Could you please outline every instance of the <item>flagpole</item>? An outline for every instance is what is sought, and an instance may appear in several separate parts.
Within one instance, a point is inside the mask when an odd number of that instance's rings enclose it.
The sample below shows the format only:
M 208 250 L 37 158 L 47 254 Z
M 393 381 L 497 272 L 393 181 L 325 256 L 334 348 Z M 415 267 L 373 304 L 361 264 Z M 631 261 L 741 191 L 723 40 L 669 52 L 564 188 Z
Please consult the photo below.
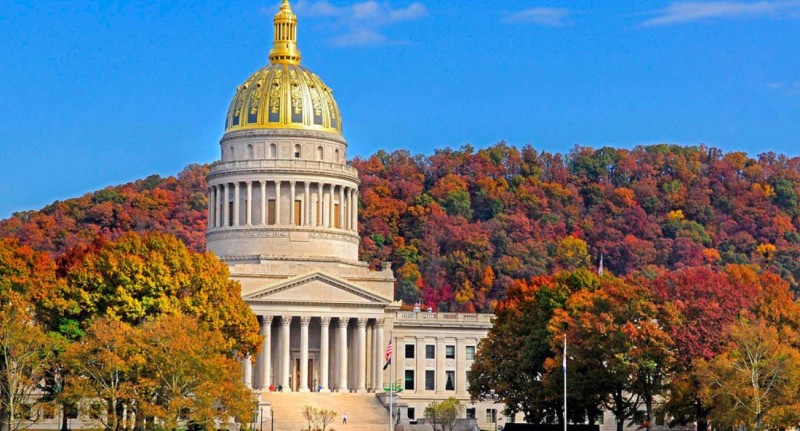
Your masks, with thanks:
M 390 358 L 390 390 L 389 394 L 390 398 L 389 407 L 389 430 L 393 431 L 394 427 L 393 428 L 394 423 L 393 416 L 394 410 L 393 406 L 394 390 L 394 375 L 395 365 L 393 360 L 394 352 L 394 344 L 393 333 L 390 333 L 390 343 L 393 346 Z
M 567 336 L 568 335 L 564 334 L 564 339 L 563 362 L 564 384 L 564 431 L 567 431 L 567 417 L 568 419 L 567 412 Z

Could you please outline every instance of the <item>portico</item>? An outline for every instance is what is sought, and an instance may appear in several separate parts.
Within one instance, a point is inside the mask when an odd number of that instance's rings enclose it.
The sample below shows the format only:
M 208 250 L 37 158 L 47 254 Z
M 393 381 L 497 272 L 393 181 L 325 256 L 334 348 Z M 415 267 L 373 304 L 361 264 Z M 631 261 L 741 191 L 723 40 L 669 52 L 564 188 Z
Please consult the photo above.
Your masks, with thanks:
M 386 310 L 394 308 L 389 299 L 339 278 L 322 272 L 316 271 L 244 294 L 244 299 L 250 304 L 261 325 L 262 349 L 257 357 L 243 360 L 245 383 L 254 389 L 267 390 L 272 386 L 276 391 L 279 387 L 284 391 L 380 392 L 383 387 L 382 362 Z M 326 298 L 324 303 L 314 301 L 313 298 Z
M 373 365 L 381 362 L 383 353 L 376 338 L 382 338 L 384 325 L 383 317 L 365 317 L 288 315 L 276 316 L 264 315 L 259 318 L 263 328 L 262 333 L 264 347 L 255 360 L 243 360 L 244 376 L 253 375 L 252 381 L 244 382 L 254 389 L 269 390 L 271 384 L 276 391 L 279 385 L 284 392 L 332 391 L 337 392 L 380 392 L 383 387 L 383 373 Z

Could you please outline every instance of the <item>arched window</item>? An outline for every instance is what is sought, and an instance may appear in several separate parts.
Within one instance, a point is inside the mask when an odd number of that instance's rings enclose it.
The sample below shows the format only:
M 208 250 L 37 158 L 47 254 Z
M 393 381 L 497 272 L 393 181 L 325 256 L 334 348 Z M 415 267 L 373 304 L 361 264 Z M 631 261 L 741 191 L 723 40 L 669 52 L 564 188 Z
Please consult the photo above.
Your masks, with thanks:
M 247 148 L 248 150 L 248 158 L 250 159 L 254 159 L 254 151 L 253 146 L 252 144 L 248 144 Z
M 335 152 L 335 162 L 339 163 L 340 161 L 340 154 L 339 149 L 336 149 Z
M 298 144 L 297 143 L 294 147 L 294 157 L 296 158 L 300 158 L 301 156 L 301 146 Z
M 269 156 L 271 158 L 277 158 L 277 146 L 275 143 L 271 143 L 270 145 Z
M 235 147 L 231 146 L 229 148 L 227 160 L 231 160 L 235 159 L 235 155 L 234 148 Z
M 323 161 L 322 160 L 324 159 L 323 155 L 324 157 L 323 147 L 321 146 L 320 145 L 317 149 L 317 160 Z

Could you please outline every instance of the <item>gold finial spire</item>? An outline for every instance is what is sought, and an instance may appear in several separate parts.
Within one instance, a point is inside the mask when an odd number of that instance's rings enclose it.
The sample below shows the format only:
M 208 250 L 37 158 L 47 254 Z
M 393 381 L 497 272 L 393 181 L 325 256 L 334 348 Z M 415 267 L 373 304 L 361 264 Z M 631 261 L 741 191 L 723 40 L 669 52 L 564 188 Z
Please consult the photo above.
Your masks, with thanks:
M 292 11 L 288 0 L 283 0 L 279 11 L 275 16 L 273 20 L 274 24 L 274 39 L 273 48 L 270 50 L 269 59 L 272 64 L 278 63 L 297 64 L 301 61 L 300 51 L 297 46 L 296 28 L 297 22 L 297 17 Z

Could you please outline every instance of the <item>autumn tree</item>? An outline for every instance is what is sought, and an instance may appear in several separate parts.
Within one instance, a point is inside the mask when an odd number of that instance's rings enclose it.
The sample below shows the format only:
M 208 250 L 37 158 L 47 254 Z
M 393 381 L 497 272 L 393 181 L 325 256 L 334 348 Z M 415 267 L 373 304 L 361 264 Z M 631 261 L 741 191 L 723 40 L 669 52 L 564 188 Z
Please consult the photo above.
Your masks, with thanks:
M 25 428 L 42 419 L 42 411 L 46 406 L 38 392 L 39 384 L 43 379 L 52 359 L 51 342 L 38 323 L 33 319 L 32 305 L 23 300 L 21 296 L 15 292 L 7 292 L 0 296 L 0 431 L 14 431 Z
M 541 423 L 558 418 L 557 408 L 559 404 L 546 389 L 542 377 L 546 373 L 545 360 L 553 355 L 549 343 L 550 333 L 547 326 L 554 308 L 563 306 L 569 295 L 569 288 L 561 284 L 555 284 L 550 277 L 539 277 L 530 282 L 518 281 L 509 288 L 507 299 L 499 303 L 495 311 L 494 324 L 485 338 L 481 340 L 468 378 L 468 389 L 473 400 L 480 400 L 493 390 L 503 400 L 507 416 L 522 412 L 527 422 Z
M 552 340 L 554 348 L 561 344 L 561 334 L 566 332 L 574 365 L 588 373 L 589 379 L 599 385 L 588 389 L 597 392 L 606 408 L 615 415 L 618 431 L 622 430 L 626 421 L 632 418 L 641 403 L 645 404 L 648 416 L 646 420 L 651 422 L 653 413 L 653 398 L 663 393 L 666 381 L 665 377 L 673 360 L 670 337 L 661 326 L 667 318 L 652 300 L 648 289 L 644 286 L 611 276 L 598 277 L 600 283 L 596 288 L 576 291 L 570 297 L 564 309 L 555 311 L 551 324 L 556 335 Z
M 145 412 L 159 419 L 167 428 L 175 429 L 185 422 L 211 429 L 233 417 L 244 423 L 251 413 L 251 392 L 242 384 L 240 364 L 231 355 L 228 342 L 220 332 L 209 328 L 208 324 L 190 316 L 166 314 L 141 325 L 137 331 L 142 350 L 148 357 L 142 369 L 142 379 L 143 396 L 139 399 Z
M 74 322 L 79 325 L 98 317 L 106 317 L 135 325 L 162 314 L 184 314 L 196 317 L 224 335 L 228 348 L 244 353 L 256 352 L 260 343 L 257 321 L 251 310 L 241 299 L 241 288 L 237 282 L 229 279 L 228 267 L 210 253 L 194 253 L 175 237 L 159 233 L 136 234 L 128 233 L 115 240 L 99 239 L 90 245 L 75 247 L 59 260 L 59 275 L 64 281 L 59 286 L 51 313 L 56 317 L 55 328 Z
M 570 272 L 561 272 L 551 277 L 535 277 L 530 282 L 516 281 L 508 290 L 508 297 L 499 303 L 495 311 L 496 319 L 486 338 L 481 341 L 469 377 L 469 391 L 472 399 L 482 399 L 493 390 L 503 400 L 506 415 L 513 415 L 521 411 L 528 423 L 545 423 L 563 420 L 562 372 L 560 358 L 560 347 L 550 344 L 560 328 L 551 324 L 554 315 L 564 308 L 570 295 L 578 291 L 598 288 L 599 278 L 584 268 Z M 584 367 L 574 363 L 570 368 L 570 380 L 575 383 L 570 395 L 568 418 L 574 421 L 581 421 L 587 417 L 593 422 L 600 415 L 599 406 L 602 396 L 592 389 L 597 383 L 596 379 L 584 372 Z
M 251 403 L 249 391 L 242 385 L 240 364 L 232 358 L 224 337 L 218 331 L 208 330 L 207 325 L 187 316 L 165 314 L 136 327 L 107 317 L 95 320 L 87 328 L 86 336 L 71 345 L 62 357 L 70 373 L 63 396 L 96 401 L 80 403 L 85 416 L 106 430 L 119 430 L 134 426 L 144 428 L 145 418 L 153 418 L 169 429 L 176 429 L 188 423 L 214 429 L 218 423 L 227 421 L 231 417 L 246 421 L 250 413 Z M 136 414 L 136 424 L 127 424 L 123 420 L 126 411 L 128 415 Z
M 333 422 L 338 415 L 337 412 L 331 409 L 322 408 L 311 405 L 305 405 L 302 409 L 302 414 L 309 424 L 309 430 L 313 430 L 326 431 L 327 427 Z
M 751 430 L 795 428 L 800 424 L 800 352 L 780 339 L 776 328 L 762 319 L 752 320 L 743 317 L 731 329 L 731 337 L 723 352 L 703 365 L 700 370 L 704 386 L 703 396 L 713 407 L 710 418 L 722 427 Z
M 69 372 L 65 391 L 61 394 L 62 398 L 89 400 L 93 401 L 78 403 L 83 409 L 83 416 L 105 430 L 116 431 L 127 427 L 123 420 L 124 411 L 133 412 L 137 410 L 136 400 L 141 392 L 142 367 L 149 358 L 147 353 L 138 342 L 136 330 L 129 324 L 104 317 L 94 321 L 86 327 L 86 336 L 77 342 L 72 343 L 61 358 Z
M 662 306 L 672 309 L 675 313 L 675 319 L 663 323 L 673 341 L 675 350 L 675 371 L 670 381 L 670 391 L 664 406 L 675 424 L 697 423 L 698 431 L 705 431 L 708 427 L 708 415 L 712 406 L 704 404 L 700 396 L 700 382 L 695 369 L 696 361 L 710 360 L 721 352 L 729 326 L 735 322 L 742 310 L 751 309 L 758 295 L 757 276 L 751 269 L 732 265 L 726 272 L 716 271 L 705 267 L 684 269 L 663 274 L 655 278 L 650 284 L 654 300 Z
M 465 408 L 460 401 L 453 397 L 440 401 L 432 401 L 424 410 L 424 416 L 431 424 L 434 431 L 454 431 L 457 420 L 461 415 Z

